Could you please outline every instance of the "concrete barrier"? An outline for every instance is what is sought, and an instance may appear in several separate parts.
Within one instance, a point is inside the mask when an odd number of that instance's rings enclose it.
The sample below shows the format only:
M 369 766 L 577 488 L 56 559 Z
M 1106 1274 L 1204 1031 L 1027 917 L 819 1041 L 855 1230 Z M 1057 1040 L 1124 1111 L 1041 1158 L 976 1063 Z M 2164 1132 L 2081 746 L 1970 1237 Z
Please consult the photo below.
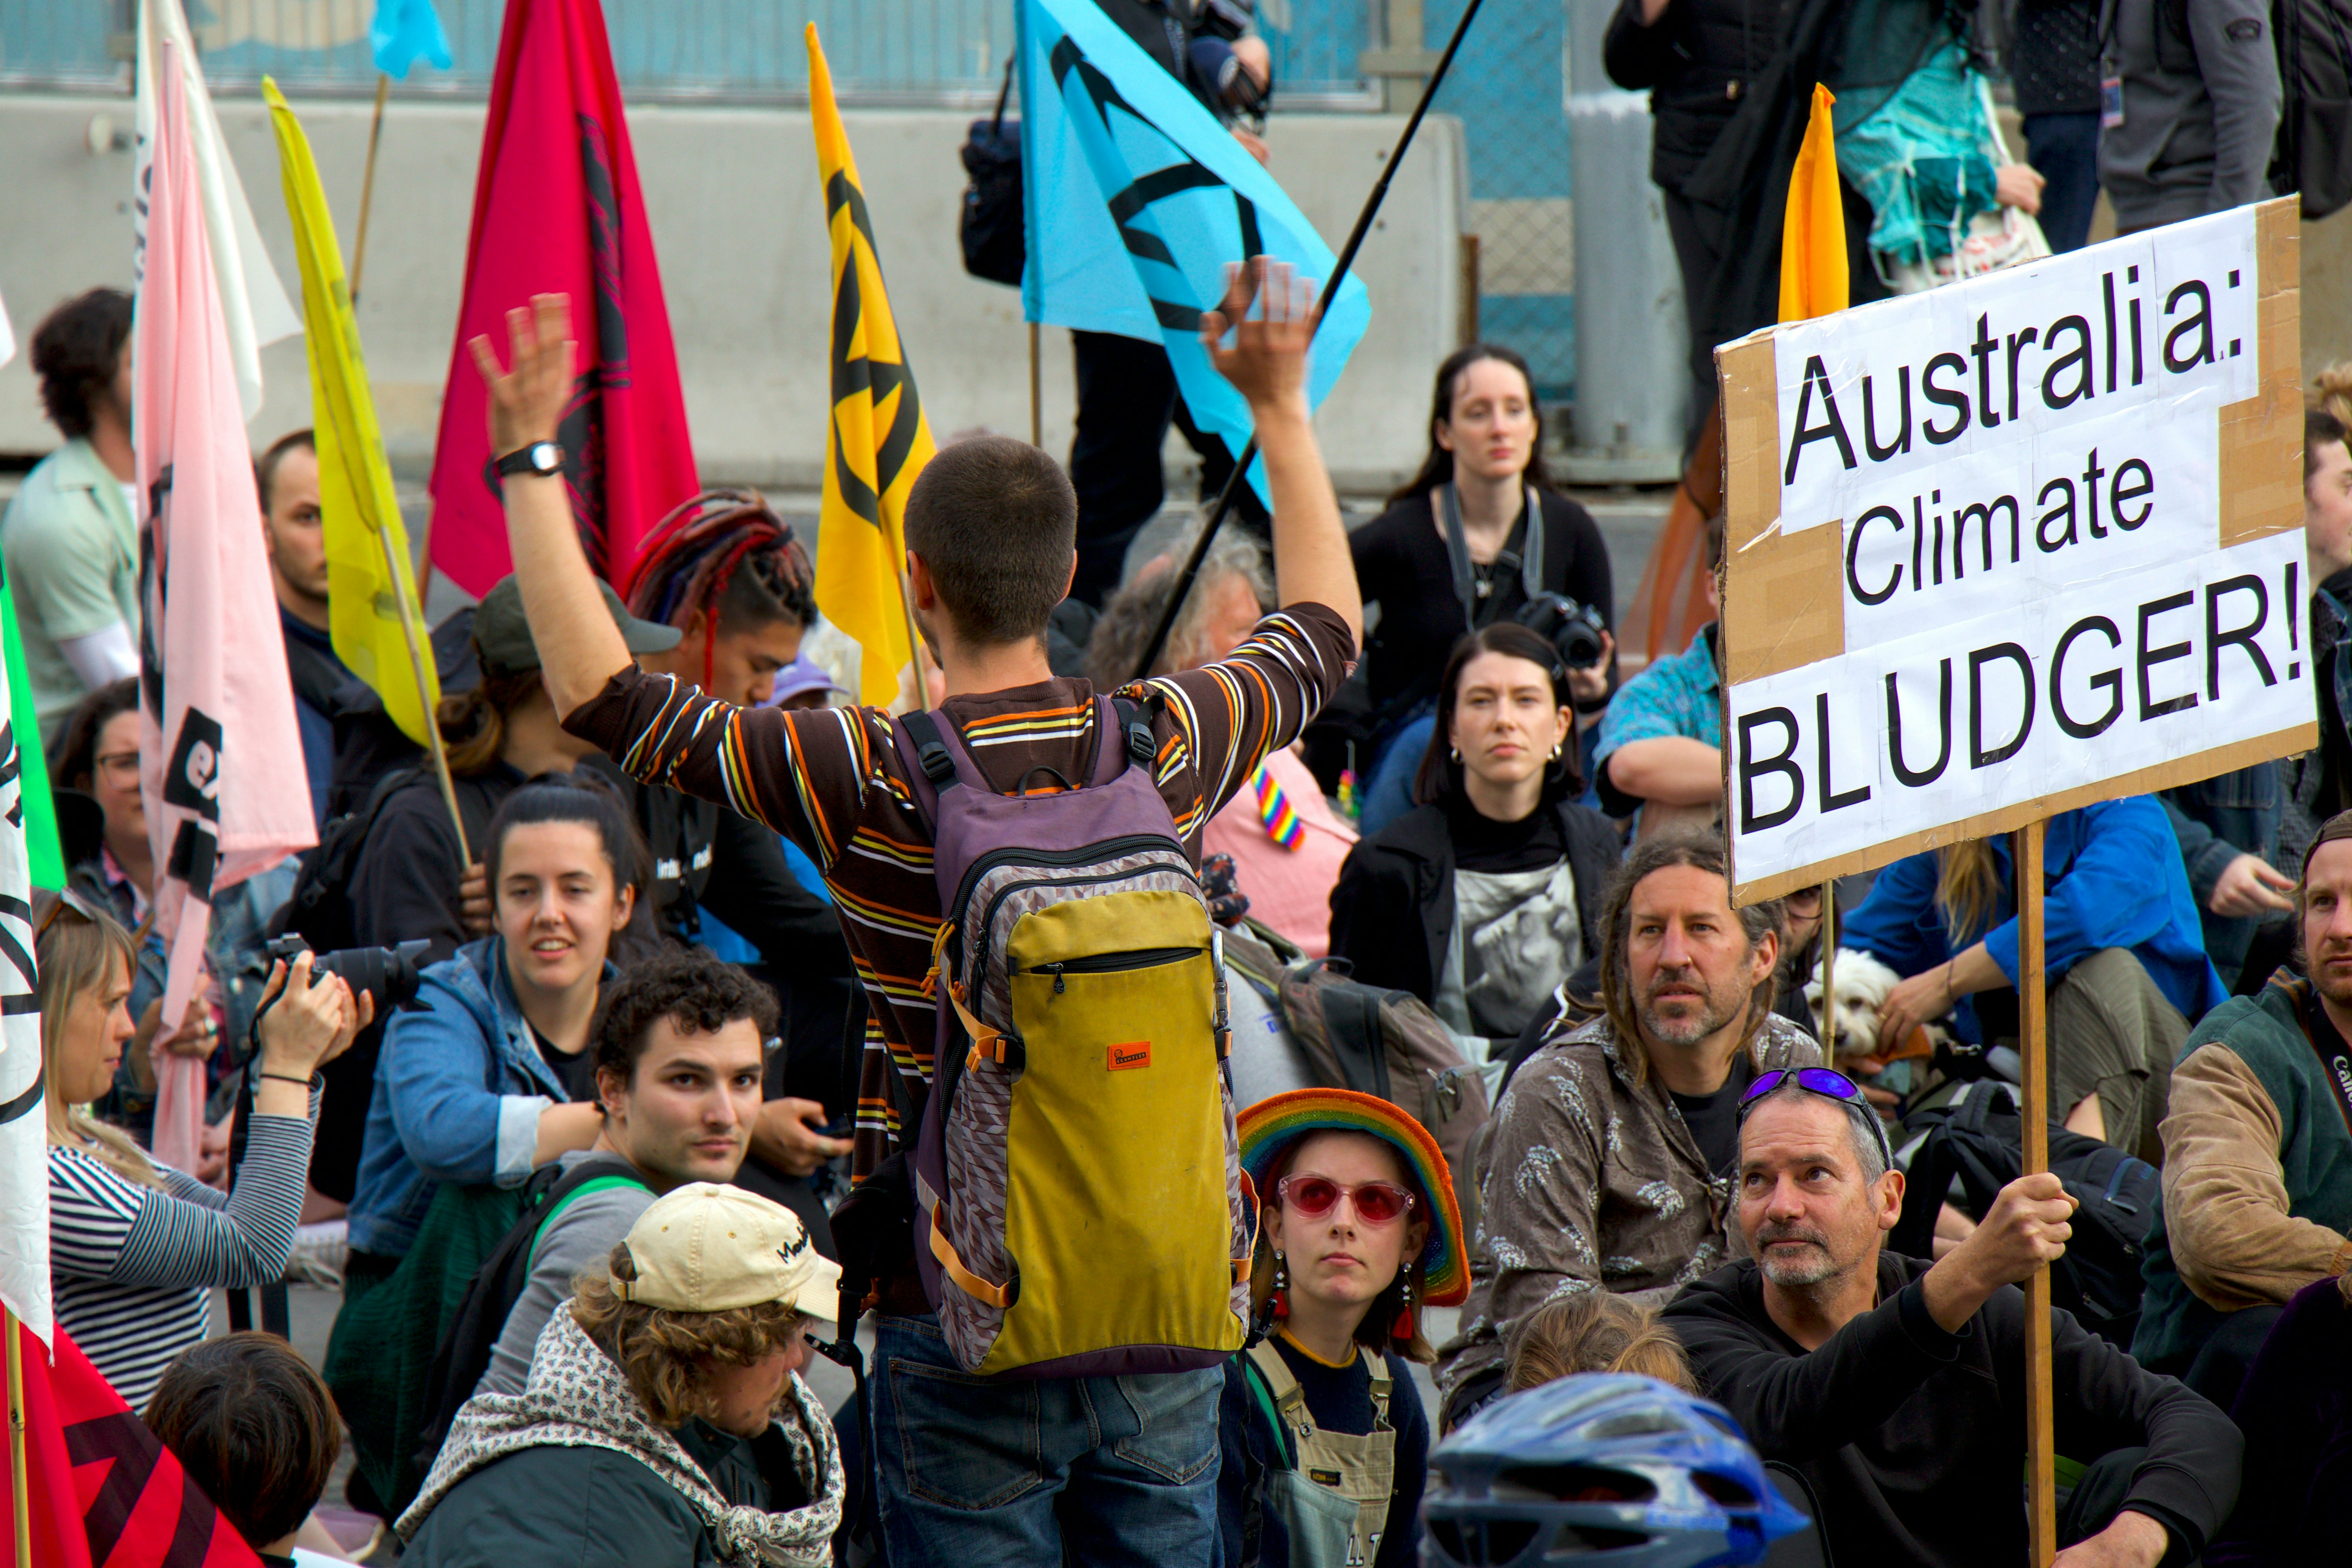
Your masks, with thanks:
M 646 106 L 629 116 L 641 179 L 661 262 L 700 470 L 708 480 L 814 488 L 820 476 L 827 410 L 828 251 L 808 115 L 796 108 Z M 947 111 L 879 110 L 847 113 L 895 310 L 936 435 L 976 426 L 1027 436 L 1026 337 L 1016 292 L 962 272 L 955 225 L 964 178 L 956 153 L 970 116 Z M 429 468 L 462 281 L 483 108 L 395 101 L 385 120 L 359 319 L 387 445 L 397 470 L 414 478 Z M 1318 421 L 1328 461 L 1344 487 L 1373 489 L 1408 475 L 1423 450 L 1428 378 L 1458 331 L 1464 156 L 1459 121 L 1434 116 L 1424 123 L 1359 263 L 1373 300 L 1372 326 Z M 90 151 L 93 115 L 130 124 L 124 98 L 0 93 L 0 289 L 21 341 L 58 300 L 98 283 L 130 285 L 130 153 Z M 1269 135 L 1275 173 L 1336 250 L 1402 124 L 1402 115 L 1276 116 Z M 283 280 L 299 303 L 299 283 L 267 112 L 257 100 L 221 100 L 223 131 Z M 346 247 L 355 226 L 370 110 L 363 100 L 298 101 Z M 257 447 L 310 420 L 307 374 L 299 339 L 265 350 L 266 405 L 248 427 Z M 0 374 L 0 453 L 42 452 L 55 446 L 24 354 Z M 1045 444 L 1066 457 L 1074 398 L 1066 332 L 1044 332 Z

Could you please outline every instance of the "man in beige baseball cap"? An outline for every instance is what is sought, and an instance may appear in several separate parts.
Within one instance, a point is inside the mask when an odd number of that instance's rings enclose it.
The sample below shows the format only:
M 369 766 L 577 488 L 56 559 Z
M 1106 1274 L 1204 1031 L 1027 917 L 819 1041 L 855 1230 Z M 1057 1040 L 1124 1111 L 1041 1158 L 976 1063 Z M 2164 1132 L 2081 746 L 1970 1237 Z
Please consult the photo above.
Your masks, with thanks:
M 732 1186 L 693 1182 L 656 1199 L 612 1250 L 607 1272 L 583 1275 L 573 1300 L 547 1321 L 520 1394 L 478 1393 L 460 1411 L 415 1502 L 397 1523 L 418 1568 L 551 1568 L 691 1561 L 775 1568 L 828 1568 L 846 1491 L 840 1450 L 829 1415 L 796 1374 L 807 1358 L 810 1321 L 835 1315 L 840 1268 L 816 1252 L 797 1216 L 771 1200 Z

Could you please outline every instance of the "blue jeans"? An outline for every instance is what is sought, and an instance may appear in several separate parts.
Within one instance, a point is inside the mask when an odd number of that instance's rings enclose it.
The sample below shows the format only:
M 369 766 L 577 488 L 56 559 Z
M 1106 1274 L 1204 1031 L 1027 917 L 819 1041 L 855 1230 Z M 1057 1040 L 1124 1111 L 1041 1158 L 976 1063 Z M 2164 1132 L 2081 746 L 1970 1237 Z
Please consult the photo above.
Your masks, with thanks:
M 2098 169 L 2099 116 L 2095 111 L 2024 115 L 2021 126 L 2027 143 L 2028 163 L 2046 179 L 2038 220 L 2054 254 L 2080 248 L 2086 243 L 2100 187 Z
M 1381 737 L 1359 806 L 1358 832 L 1367 839 L 1414 807 L 1413 784 L 1436 721 L 1433 706 L 1417 711 Z
M 980 1377 L 963 1371 L 945 1344 L 935 1317 L 885 1317 L 879 1321 L 871 1394 L 884 1539 L 893 1568 L 1032 1568 L 1062 1564 L 1147 1564 L 1187 1568 L 1215 1558 L 1221 1367 L 1175 1373 L 1021 1381 Z

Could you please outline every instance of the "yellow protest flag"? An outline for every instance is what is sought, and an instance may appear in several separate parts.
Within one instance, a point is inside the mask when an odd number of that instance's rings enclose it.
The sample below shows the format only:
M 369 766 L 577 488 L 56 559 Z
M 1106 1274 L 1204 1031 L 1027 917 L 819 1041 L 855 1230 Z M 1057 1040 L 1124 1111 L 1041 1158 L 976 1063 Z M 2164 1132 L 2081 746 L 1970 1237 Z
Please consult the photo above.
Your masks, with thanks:
M 831 621 L 862 646 L 860 700 L 885 705 L 896 694 L 898 671 L 911 658 L 911 627 L 901 584 L 906 496 L 936 449 L 887 305 L 871 222 L 814 23 L 804 29 L 810 62 L 811 111 L 830 233 L 834 308 L 830 344 L 831 406 L 824 474 L 814 587 L 818 606 Z
M 1849 278 L 1845 232 L 1832 110 L 1835 99 L 1825 86 L 1815 84 L 1807 131 L 1794 164 L 1785 206 L 1778 320 L 1784 322 L 1804 320 L 1846 309 L 1849 304 Z
M 345 665 L 376 691 L 402 731 L 423 745 L 432 737 L 428 716 L 439 702 L 437 672 L 424 637 L 407 537 L 382 444 L 339 246 L 307 137 L 274 81 L 265 78 L 264 89 L 280 156 L 281 179 L 300 270 L 333 650 Z

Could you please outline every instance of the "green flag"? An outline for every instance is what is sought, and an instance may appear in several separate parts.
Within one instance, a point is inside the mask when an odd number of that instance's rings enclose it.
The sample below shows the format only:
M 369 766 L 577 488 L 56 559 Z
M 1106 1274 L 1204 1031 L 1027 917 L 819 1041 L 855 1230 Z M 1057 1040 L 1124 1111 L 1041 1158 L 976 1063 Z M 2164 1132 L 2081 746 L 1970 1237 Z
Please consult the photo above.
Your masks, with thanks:
M 32 716 L 31 687 L 11 593 L 0 584 L 0 627 L 5 627 L 6 690 L 17 764 L 21 769 L 21 799 L 31 884 L 36 888 L 58 889 L 65 887 L 66 872 L 38 723 Z M 23 722 L 14 720 L 21 712 Z

